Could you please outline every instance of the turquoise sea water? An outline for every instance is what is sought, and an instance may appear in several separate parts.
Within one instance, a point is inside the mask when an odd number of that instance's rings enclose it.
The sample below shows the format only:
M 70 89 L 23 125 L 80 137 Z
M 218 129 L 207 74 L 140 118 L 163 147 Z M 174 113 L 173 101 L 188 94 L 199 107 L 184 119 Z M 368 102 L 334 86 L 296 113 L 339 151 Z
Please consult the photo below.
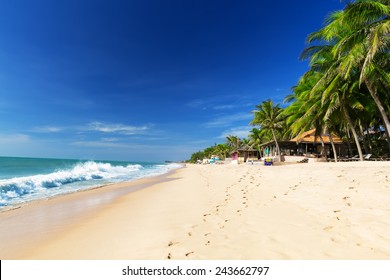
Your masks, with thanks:
M 24 158 L 8 157 L 0 157 L 0 209 L 4 207 L 39 199 L 51 197 L 57 195 L 95 187 L 111 183 L 125 181 L 129 181 L 145 177 L 163 174 L 173 169 L 181 167 L 177 164 L 147 163 L 138 162 L 106 161 L 75 160 L 65 159 Z

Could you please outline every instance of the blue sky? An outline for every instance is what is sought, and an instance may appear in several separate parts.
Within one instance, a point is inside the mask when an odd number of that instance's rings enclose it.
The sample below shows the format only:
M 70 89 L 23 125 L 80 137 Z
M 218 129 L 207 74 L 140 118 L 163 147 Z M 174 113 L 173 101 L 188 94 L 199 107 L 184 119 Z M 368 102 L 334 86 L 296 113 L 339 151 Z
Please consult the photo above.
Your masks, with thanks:
M 0 9 L 0 156 L 16 156 L 155 161 L 188 159 L 191 153 L 217 143 L 223 143 L 228 134 L 246 137 L 255 105 L 269 98 L 280 103 L 307 68 L 307 62 L 299 62 L 299 56 L 305 45 L 305 37 L 322 26 L 325 16 L 332 11 L 342 9 L 345 3 L 338 0 L 269 1 L 251 0 L 229 1 L 201 0 L 109 0 L 105 1 L 89 0 L 44 1 L 15 0 L 2 2 Z

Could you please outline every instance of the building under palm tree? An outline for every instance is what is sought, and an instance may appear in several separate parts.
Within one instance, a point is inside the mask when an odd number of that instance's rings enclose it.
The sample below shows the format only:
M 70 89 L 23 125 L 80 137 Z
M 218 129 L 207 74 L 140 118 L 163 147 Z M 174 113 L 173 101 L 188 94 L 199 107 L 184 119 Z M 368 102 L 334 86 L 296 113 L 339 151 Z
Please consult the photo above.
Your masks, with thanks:
M 278 141 L 279 146 L 282 154 L 288 156 L 295 156 L 318 157 L 325 153 L 327 157 L 333 158 L 334 153 L 332 148 L 331 141 L 332 139 L 338 156 L 347 156 L 347 147 L 341 138 L 334 134 L 330 135 L 324 133 L 320 135 L 316 135 L 314 128 L 301 134 L 295 137 L 288 141 Z M 260 146 L 263 153 L 271 157 L 276 155 L 276 146 L 274 140 L 269 142 L 265 143 Z
M 243 163 L 252 161 L 256 161 L 260 159 L 261 157 L 261 155 L 259 151 L 253 148 L 248 145 L 244 144 L 237 149 L 235 150 L 231 153 L 232 159 L 233 160 L 237 160 L 237 163 Z

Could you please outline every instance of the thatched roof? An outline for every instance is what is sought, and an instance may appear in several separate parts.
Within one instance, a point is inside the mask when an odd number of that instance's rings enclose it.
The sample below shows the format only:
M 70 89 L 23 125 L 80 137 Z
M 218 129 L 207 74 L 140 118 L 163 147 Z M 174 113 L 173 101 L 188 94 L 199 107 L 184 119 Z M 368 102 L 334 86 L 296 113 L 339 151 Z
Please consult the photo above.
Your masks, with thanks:
M 319 136 L 315 136 L 315 128 L 311 130 L 307 131 L 291 139 L 290 141 L 298 143 L 321 143 L 320 137 Z M 342 139 L 336 135 L 332 133 L 332 137 L 333 141 L 335 144 L 339 144 L 343 143 Z M 329 144 L 330 143 L 330 139 L 329 134 L 321 134 L 322 138 L 325 144 Z
M 249 145 L 242 145 L 239 149 L 238 147 L 238 151 L 257 151 L 257 150 L 253 148 L 248 146 Z

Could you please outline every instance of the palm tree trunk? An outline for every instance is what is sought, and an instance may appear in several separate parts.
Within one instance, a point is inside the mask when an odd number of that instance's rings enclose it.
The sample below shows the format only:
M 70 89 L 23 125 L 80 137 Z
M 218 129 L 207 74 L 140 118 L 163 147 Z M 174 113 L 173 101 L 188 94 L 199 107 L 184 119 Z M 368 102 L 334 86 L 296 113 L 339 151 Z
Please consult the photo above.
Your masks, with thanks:
M 281 155 L 279 145 L 278 143 L 273 129 L 271 129 L 274 140 L 276 145 L 277 153 L 279 158 L 279 162 L 281 162 Z
M 327 157 L 325 145 L 324 141 L 322 137 L 321 132 L 319 136 L 321 143 L 322 147 L 322 151 L 321 153 L 325 158 L 326 160 L 327 158 Z
M 363 156 L 361 148 L 358 137 L 357 133 L 353 125 L 353 123 L 345 106 L 343 102 L 342 104 L 343 110 L 347 120 L 349 127 L 350 125 L 350 130 L 351 130 L 354 137 L 355 142 L 357 147 L 360 161 L 364 161 Z
M 348 152 L 348 156 L 352 156 L 353 155 L 352 153 L 351 140 L 350 142 L 351 138 L 350 131 L 348 128 L 349 127 L 344 128 L 346 129 L 347 139 Z
M 387 139 L 389 150 L 390 152 L 390 121 L 386 113 L 386 111 L 384 107 L 377 94 L 377 90 L 376 89 L 371 83 L 369 80 L 370 79 L 365 79 L 365 83 L 374 101 L 377 106 L 381 116 L 384 123 L 384 127 L 387 135 Z
M 335 147 L 333 139 L 331 132 L 329 132 L 329 138 L 333 151 L 335 163 L 337 163 L 338 162 L 337 155 L 336 147 Z
M 367 144 L 366 137 L 365 137 L 363 128 L 361 123 L 359 123 L 359 128 L 360 132 L 363 142 L 363 146 L 366 154 L 370 153 L 369 152 L 369 150 Z

